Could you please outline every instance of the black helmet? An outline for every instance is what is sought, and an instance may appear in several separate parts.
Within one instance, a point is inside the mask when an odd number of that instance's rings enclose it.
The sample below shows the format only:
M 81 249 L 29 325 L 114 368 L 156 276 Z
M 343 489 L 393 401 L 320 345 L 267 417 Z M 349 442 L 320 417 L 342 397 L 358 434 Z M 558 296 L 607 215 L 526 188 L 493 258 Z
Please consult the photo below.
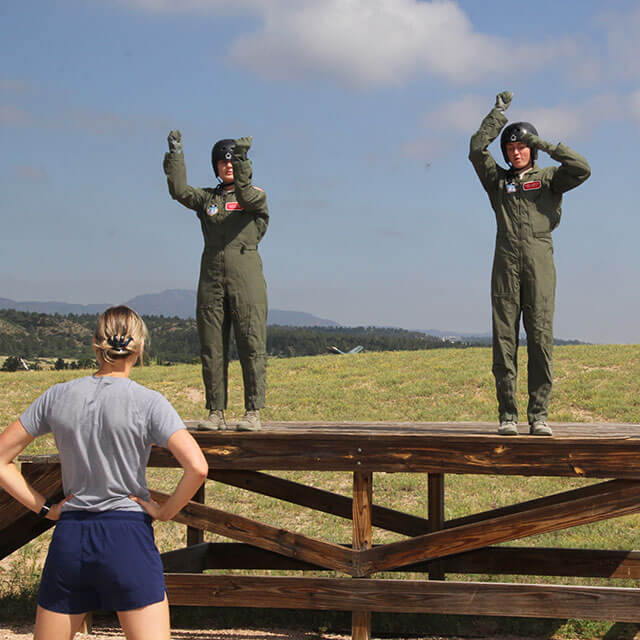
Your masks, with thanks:
M 510 164 L 506 149 L 506 144 L 509 142 L 521 142 L 524 134 L 529 133 L 536 135 L 538 135 L 536 128 L 531 123 L 525 122 L 514 122 L 516 123 L 509 124 L 503 131 L 501 136 L 500 143 L 504 159 L 507 164 Z M 531 156 L 532 162 L 535 162 L 537 155 L 537 149 L 531 149 Z
M 226 161 L 231 160 L 232 152 L 236 144 L 234 139 L 222 139 L 215 143 L 212 149 L 211 155 L 211 159 L 215 175 L 218 177 L 218 172 L 217 165 L 218 161 Z

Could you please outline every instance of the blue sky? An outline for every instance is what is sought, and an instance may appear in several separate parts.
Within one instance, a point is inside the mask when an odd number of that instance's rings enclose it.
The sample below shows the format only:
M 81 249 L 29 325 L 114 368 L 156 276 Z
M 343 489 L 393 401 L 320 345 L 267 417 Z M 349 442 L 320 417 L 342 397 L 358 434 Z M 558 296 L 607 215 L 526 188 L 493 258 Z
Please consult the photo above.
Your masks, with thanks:
M 638 134 L 640 127 L 640 2 L 540 1 L 536 3 L 390 0 L 96 0 L 14 0 L 1 4 L 0 84 L 0 196 L 2 223 L 0 297 L 87 303 L 120 301 L 169 288 L 195 288 L 202 243 L 196 216 L 169 198 L 161 165 L 169 129 L 182 130 L 189 182 L 200 187 L 214 183 L 209 161 L 210 147 L 219 138 L 253 135 L 254 181 L 267 191 L 272 223 L 261 247 L 271 307 L 309 312 L 344 323 L 481 333 L 490 329 L 489 283 L 495 233 L 495 216 L 467 158 L 469 137 L 492 106 L 497 92 L 508 88 L 516 93 L 508 118 L 532 121 L 546 140 L 564 142 L 589 158 L 593 173 L 589 182 L 565 196 L 562 223 L 554 233 L 558 280 L 555 335 L 597 342 L 639 342 L 640 217 L 636 203 Z M 553 162 L 541 153 L 541 165 Z

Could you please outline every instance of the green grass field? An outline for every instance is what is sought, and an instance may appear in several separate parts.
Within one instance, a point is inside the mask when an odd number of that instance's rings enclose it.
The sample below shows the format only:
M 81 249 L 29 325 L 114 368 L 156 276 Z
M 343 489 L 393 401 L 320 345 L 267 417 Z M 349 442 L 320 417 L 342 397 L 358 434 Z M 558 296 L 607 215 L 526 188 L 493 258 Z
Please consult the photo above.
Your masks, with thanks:
M 264 420 L 488 421 L 497 419 L 490 349 L 474 348 L 462 350 L 432 350 L 420 352 L 365 353 L 353 356 L 324 356 L 269 360 L 267 409 L 262 412 Z M 555 348 L 555 382 L 550 421 L 605 422 L 640 422 L 640 345 L 598 346 L 563 346 Z M 446 517 L 451 518 L 581 486 L 589 480 L 485 476 L 460 476 L 446 475 Z M 307 510 L 208 481 L 207 503 L 272 524 L 335 542 L 348 542 L 351 535 L 351 522 L 325 515 L 311 514 Z M 527 539 L 519 545 L 620 549 L 639 548 L 640 514 Z M 156 366 L 134 369 L 133 379 L 165 394 L 185 420 L 205 416 L 200 370 L 195 364 L 169 367 Z M 0 618 L 10 602 L 15 615 L 16 603 L 31 598 L 50 536 L 45 535 L 0 563 Z M 91 372 L 66 371 L 0 373 L 0 418 L 6 426 L 17 417 L 48 386 Z M 375 476 L 374 497 L 377 503 L 426 517 L 426 477 L 415 474 L 379 474 Z M 542 624 L 543 637 L 633 637 L 630 626 L 617 625 L 614 636 L 610 624 L 573 621 L 553 625 L 553 634 Z M 352 491 L 350 473 L 290 473 L 283 476 L 347 495 Z M 185 527 L 170 523 L 156 524 L 157 543 L 162 552 L 185 544 Z M 240 369 L 237 362 L 230 366 L 230 419 L 243 415 Z M 607 581 L 493 576 L 449 576 L 453 579 L 603 584 Z M 176 477 L 176 471 L 149 470 L 149 485 L 170 492 Z M 26 452 L 37 453 L 56 451 L 51 438 L 36 440 Z M 374 530 L 374 544 L 400 538 L 396 534 Z M 521 411 L 526 415 L 526 381 L 518 392 Z M 519 353 L 520 370 L 526 372 L 526 349 Z M 640 586 L 632 581 L 615 581 L 614 586 Z M 205 533 L 207 541 L 216 538 Z

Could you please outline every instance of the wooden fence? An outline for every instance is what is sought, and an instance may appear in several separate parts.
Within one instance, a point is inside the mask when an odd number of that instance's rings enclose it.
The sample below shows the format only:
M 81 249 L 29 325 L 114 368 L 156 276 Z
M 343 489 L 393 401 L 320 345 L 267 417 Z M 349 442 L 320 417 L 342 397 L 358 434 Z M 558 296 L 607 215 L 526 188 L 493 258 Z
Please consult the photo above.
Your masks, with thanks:
M 640 552 L 554 548 L 498 547 L 492 545 L 640 512 L 640 425 L 594 424 L 554 424 L 554 438 L 529 436 L 499 437 L 490 423 L 270 423 L 258 433 L 206 432 L 195 434 L 211 466 L 210 479 L 352 521 L 352 541 L 338 544 L 267 525 L 252 518 L 204 505 L 204 490 L 174 519 L 188 526 L 187 547 L 163 554 L 170 603 L 174 605 L 227 606 L 343 610 L 352 611 L 352 634 L 355 639 L 370 638 L 371 612 L 410 612 L 560 618 L 600 619 L 624 622 L 640 622 L 640 588 L 448 581 L 445 574 L 536 575 L 640 579 Z M 600 478 L 596 484 L 451 520 L 445 520 L 444 486 L 446 473 Z M 428 519 L 374 504 L 373 474 L 379 472 L 428 473 Z M 0 493 L 0 558 L 13 551 L 51 526 Z M 346 471 L 353 473 L 352 498 L 270 475 L 263 470 Z M 57 456 L 26 456 L 21 468 L 37 489 L 54 499 L 62 494 Z M 206 569 L 278 570 L 292 572 L 286 576 L 206 574 Z M 372 544 L 372 526 L 405 535 L 406 539 L 386 544 Z M 153 449 L 149 466 L 176 467 L 176 462 L 167 450 Z M 401 571 L 426 575 L 424 580 L 378 579 L 376 573 Z M 219 534 L 235 542 L 203 543 L 203 530 Z M 168 496 L 152 490 L 153 498 L 161 502 Z M 316 577 L 318 571 L 331 571 L 330 577 Z

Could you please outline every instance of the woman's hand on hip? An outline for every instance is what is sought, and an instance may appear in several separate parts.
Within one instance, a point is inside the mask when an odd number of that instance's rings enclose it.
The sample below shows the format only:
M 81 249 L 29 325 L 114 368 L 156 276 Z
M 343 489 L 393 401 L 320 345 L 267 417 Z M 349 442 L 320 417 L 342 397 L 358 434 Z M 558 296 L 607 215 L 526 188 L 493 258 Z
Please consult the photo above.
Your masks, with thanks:
M 73 497 L 73 494 L 69 494 L 69 495 L 59 502 L 52 505 L 49 510 L 45 518 L 54 521 L 58 521 L 60 517 L 62 510 L 63 505 Z
M 147 513 L 155 520 L 156 519 L 162 520 L 161 514 L 162 506 L 157 502 L 153 500 L 144 500 L 136 496 L 130 495 L 129 498 L 144 508 Z

